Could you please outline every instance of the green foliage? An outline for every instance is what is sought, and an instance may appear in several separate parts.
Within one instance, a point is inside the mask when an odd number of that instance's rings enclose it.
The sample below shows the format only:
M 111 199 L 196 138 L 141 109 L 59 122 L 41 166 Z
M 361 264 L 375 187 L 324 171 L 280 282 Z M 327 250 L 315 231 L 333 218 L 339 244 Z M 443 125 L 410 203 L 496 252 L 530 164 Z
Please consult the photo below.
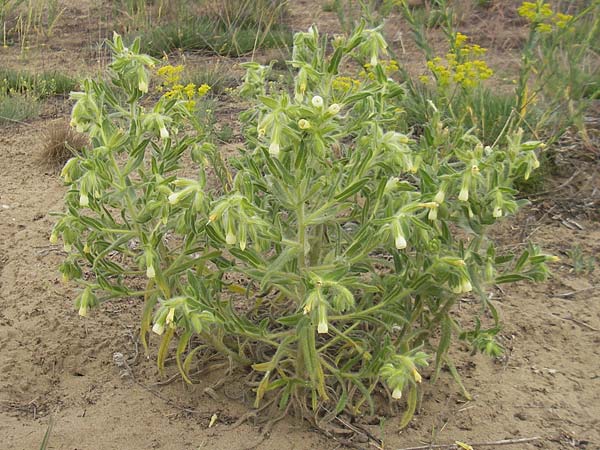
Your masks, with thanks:
M 416 44 L 424 53 L 431 75 L 424 76 L 419 84 L 406 74 L 408 100 L 405 105 L 407 120 L 417 130 L 422 129 L 419 124 L 427 119 L 428 101 L 433 100 L 450 130 L 469 130 L 487 145 L 506 140 L 509 135 L 522 128 L 526 139 L 536 139 L 543 136 L 548 143 L 555 142 L 569 126 L 577 125 L 586 138 L 582 116 L 598 93 L 598 81 L 600 77 L 600 62 L 597 49 L 600 38 L 600 6 L 597 2 L 582 9 L 573 16 L 554 11 L 545 1 L 524 2 L 517 12 L 530 22 L 530 33 L 522 51 L 520 72 L 514 88 L 489 89 L 480 74 L 487 76 L 492 73 L 480 57 L 485 54 L 485 49 L 469 42 L 469 38 L 457 31 L 454 11 L 445 0 L 438 0 L 437 5 L 441 30 L 447 38 L 449 50 L 445 57 L 437 56 L 427 37 L 430 19 L 423 16 L 421 8 L 412 8 L 404 4 L 402 8 L 403 15 L 410 25 Z M 546 166 L 534 178 L 517 181 L 518 189 L 532 193 L 543 184 L 543 176 L 551 170 Z M 540 161 L 545 162 L 551 159 L 544 155 Z
M 331 411 L 358 414 L 375 408 L 375 392 L 396 400 L 406 394 L 407 406 L 400 425 L 407 425 L 415 411 L 422 368 L 431 363 L 436 375 L 445 364 L 458 377 L 447 351 L 456 337 L 467 339 L 476 349 L 495 355 L 501 349 L 492 342 L 499 319 L 485 289 L 494 284 L 525 280 L 542 281 L 548 274 L 546 262 L 555 260 L 532 245 L 520 255 L 499 254 L 484 232 L 501 217 L 515 212 L 522 202 L 516 200 L 512 182 L 536 169 L 538 141 L 523 142 L 521 131 L 508 134 L 506 142 L 487 147 L 469 131 L 445 129 L 440 112 L 433 103 L 421 135 L 413 136 L 397 131 L 408 126 L 398 123 L 405 96 L 404 87 L 385 74 L 392 65 L 381 59 L 387 46 L 378 30 L 360 26 L 349 38 L 335 38 L 332 50 L 315 28 L 295 36 L 291 65 L 294 70 L 293 86 L 266 83 L 270 67 L 245 62 L 247 72 L 239 94 L 253 104 L 240 116 L 245 126 L 245 147 L 228 168 L 191 106 L 191 99 L 174 88 L 153 104 L 146 96 L 151 82 L 149 69 L 158 61 L 141 53 L 139 40 L 126 49 L 118 35 L 110 45 L 115 57 L 109 68 L 111 81 L 85 80 L 82 92 L 75 93 L 72 124 L 91 138 L 91 147 L 67 162 L 61 174 L 69 189 L 65 198 L 66 208 L 51 234 L 51 243 L 61 239 L 68 255 L 59 270 L 81 288 L 76 304 L 81 314 L 109 299 L 143 297 L 146 303 L 140 329 L 144 344 L 150 329 L 162 337 L 157 359 L 162 370 L 171 341 L 177 341 L 176 362 L 185 380 L 189 381 L 189 367 L 199 348 L 208 348 L 253 372 L 257 406 L 268 397 L 283 409 L 291 402 L 312 416 L 324 405 Z M 453 305 L 463 295 L 475 295 L 482 303 L 481 314 L 492 313 L 493 328 L 466 330 L 453 313 Z M 353 59 L 370 61 L 368 74 L 355 82 L 338 72 Z M 188 155 L 195 165 L 186 164 L 187 179 L 180 176 L 183 155 Z M 218 183 L 208 183 L 207 174 L 215 174 Z
M 27 94 L 15 93 L 11 93 L 9 94 L 0 94 L 0 125 L 4 125 L 16 122 L 21 122 L 36 117 L 39 113 L 40 109 L 40 105 L 37 98 Z
M 398 2 L 395 0 L 332 0 L 324 5 L 323 9 L 327 8 L 328 10 L 336 12 L 341 26 L 346 33 L 350 33 L 359 25 L 361 21 L 365 21 L 369 27 L 375 27 L 381 24 L 383 20 L 387 17 L 393 8 Z
M 568 255 L 572 261 L 573 269 L 576 275 L 580 275 L 584 273 L 592 273 L 595 269 L 596 262 L 596 258 L 592 255 L 585 255 L 580 245 L 574 245 L 568 253 Z
M 529 35 L 522 52 L 522 65 L 516 91 L 518 100 L 517 107 L 521 111 L 534 107 L 541 111 L 536 124 L 532 125 L 534 134 L 546 134 L 549 142 L 553 142 L 561 136 L 568 127 L 576 125 L 583 129 L 583 115 L 591 103 L 600 93 L 600 61 L 598 52 L 600 37 L 600 3 L 594 2 L 574 15 L 565 14 L 553 11 L 548 3 L 540 0 L 536 2 L 524 2 L 517 11 L 529 22 Z
M 231 74 L 231 67 L 217 62 L 213 64 L 209 64 L 193 68 L 193 70 L 188 70 L 183 74 L 184 84 L 190 82 L 199 86 L 205 84 L 211 87 L 211 93 L 217 95 L 223 94 L 229 89 L 235 88 L 241 81 Z
M 258 48 L 275 48 L 289 45 L 291 41 L 291 33 L 285 28 L 278 26 L 272 26 L 268 31 L 261 31 L 254 27 L 245 26 L 232 28 L 221 22 L 215 22 L 211 17 L 200 17 L 177 23 L 171 23 L 153 28 L 139 34 L 143 42 L 142 47 L 144 52 L 157 57 L 177 51 L 201 51 L 211 54 L 230 56 L 240 56 L 249 53 Z
M 211 0 L 200 1 L 201 9 L 207 16 L 217 20 L 230 28 L 242 28 L 251 27 L 263 31 L 267 30 L 275 24 L 280 23 L 286 13 L 287 4 L 287 0 L 222 0 L 218 3 Z
M 197 2 L 199 7 L 193 8 L 191 4 L 184 8 L 185 14 L 179 13 L 177 20 L 158 21 L 151 26 L 138 28 L 131 36 L 140 36 L 144 52 L 157 57 L 176 51 L 201 51 L 211 54 L 230 56 L 240 56 L 251 52 L 259 48 L 273 48 L 291 45 L 291 33 L 287 27 L 281 25 L 281 19 L 284 14 L 286 2 L 279 0 L 227 0 L 220 2 Z
M 0 124 L 23 121 L 38 116 L 40 108 L 40 100 L 53 95 L 66 94 L 77 86 L 76 80 L 58 72 L 50 72 L 35 74 L 25 71 L 17 71 L 10 69 L 0 69 Z
M 45 450 L 47 449 L 49 444 L 50 438 L 54 425 L 54 420 L 52 416 L 51 415 L 49 420 L 47 428 L 42 441 L 40 445 L 40 450 Z
M 36 74 L 26 71 L 20 71 L 9 69 L 0 69 L 0 94 L 6 94 L 10 92 L 23 93 L 28 93 L 40 98 L 56 95 L 67 94 L 77 87 L 77 81 L 69 76 L 57 71 Z
M 473 2 L 477 7 L 484 8 L 488 8 L 492 6 L 493 4 L 493 0 L 474 0 Z
M 425 84 L 416 80 L 408 80 L 406 99 L 403 103 L 406 123 L 415 130 L 422 130 L 422 124 L 427 123 L 430 119 L 431 112 L 430 101 L 436 105 L 449 128 L 455 129 L 470 130 L 486 145 L 492 145 L 496 140 L 504 138 L 507 126 L 510 122 L 514 114 L 514 104 L 515 98 L 512 93 L 504 93 L 480 85 L 473 89 L 466 90 L 456 94 L 448 100 L 430 83 Z M 534 122 L 533 111 L 530 111 L 527 116 L 527 121 Z
M 0 0 L 0 27 L 2 31 L 2 45 L 5 47 L 15 42 L 19 43 L 23 51 L 31 44 L 34 37 L 41 39 L 46 39 L 52 36 L 55 27 L 62 15 L 65 9 L 60 7 L 58 0 Z
M 333 0 L 325 2 L 324 2 L 322 6 L 322 10 L 325 12 L 335 12 L 336 8 L 335 1 Z

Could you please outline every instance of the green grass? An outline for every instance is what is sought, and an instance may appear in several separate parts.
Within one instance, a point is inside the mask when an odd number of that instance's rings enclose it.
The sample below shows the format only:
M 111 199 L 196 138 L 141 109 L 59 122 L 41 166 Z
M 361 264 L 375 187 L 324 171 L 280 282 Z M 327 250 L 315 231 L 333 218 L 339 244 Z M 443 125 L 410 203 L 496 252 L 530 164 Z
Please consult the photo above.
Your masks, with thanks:
M 45 72 L 38 74 L 34 74 L 28 71 L 8 69 L 0 69 L 0 94 L 17 93 L 29 93 L 41 98 L 57 95 L 63 95 L 67 94 L 76 88 L 77 84 L 76 80 L 68 76 L 57 71 Z
M 143 14 L 147 26 L 138 27 L 136 33 L 127 33 L 131 42 L 135 36 L 140 36 L 143 43 L 142 51 L 158 57 L 178 51 L 196 51 L 208 54 L 228 56 L 240 56 L 261 48 L 270 48 L 290 46 L 292 42 L 292 32 L 281 23 L 286 11 L 287 0 L 223 0 L 219 2 L 198 0 L 183 5 L 177 0 L 176 19 L 166 14 L 161 14 L 163 2 L 167 5 L 166 0 L 154 0 L 147 6 L 140 0 L 126 0 L 125 3 L 131 4 L 129 8 L 136 14 Z M 154 17 L 150 17 L 151 11 L 154 6 Z
M 466 93 L 458 91 L 451 100 L 440 97 L 436 90 L 430 86 L 419 82 L 413 82 L 407 86 L 407 92 L 403 105 L 405 110 L 407 126 L 418 130 L 420 125 L 428 121 L 430 112 L 430 100 L 441 112 L 442 118 L 447 125 L 458 126 L 464 132 L 470 129 L 485 145 L 492 145 L 501 135 L 515 107 L 515 98 L 513 92 L 503 93 L 495 89 L 484 87 Z M 525 120 L 533 122 L 536 112 L 532 107 Z
M 182 84 L 192 83 L 198 86 L 205 84 L 209 85 L 211 88 L 210 93 L 214 95 L 222 95 L 227 89 L 236 87 L 239 83 L 241 81 L 230 73 L 230 68 L 217 62 L 213 64 L 209 64 L 205 66 L 199 67 L 188 68 L 184 74 Z
M 551 33 L 540 35 L 536 43 L 535 54 L 538 59 L 535 76 L 537 100 L 544 105 L 546 112 L 543 116 L 545 128 L 553 129 L 552 141 L 556 139 L 569 127 L 574 125 L 581 128 L 583 115 L 594 99 L 600 98 L 600 4 L 594 4 L 582 18 L 577 16 L 577 7 L 568 10 L 575 15 L 574 22 L 564 30 L 558 29 Z
M 292 33 L 285 27 L 275 25 L 264 31 L 249 25 L 236 28 L 228 28 L 224 22 L 216 22 L 208 17 L 199 17 L 180 24 L 171 23 L 139 33 L 142 43 L 142 52 L 158 57 L 178 51 L 197 51 L 215 55 L 232 56 L 236 57 L 249 53 L 258 48 L 273 48 L 290 46 L 292 42 Z M 133 37 L 130 37 L 129 41 L 133 41 Z
M 36 117 L 39 113 L 40 109 L 40 104 L 38 100 L 30 95 L 16 93 L 18 94 L 0 95 L 0 125 L 6 125 L 11 123 L 20 122 Z

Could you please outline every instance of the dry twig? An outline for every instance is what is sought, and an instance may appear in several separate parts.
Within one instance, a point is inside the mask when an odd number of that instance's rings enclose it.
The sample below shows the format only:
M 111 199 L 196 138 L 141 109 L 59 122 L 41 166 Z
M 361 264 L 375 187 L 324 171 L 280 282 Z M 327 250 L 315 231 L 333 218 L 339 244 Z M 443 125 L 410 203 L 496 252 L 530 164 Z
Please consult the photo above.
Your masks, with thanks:
M 473 448 L 484 447 L 489 447 L 511 445 L 520 444 L 524 443 L 537 441 L 543 439 L 540 437 L 532 437 L 530 438 L 507 439 L 498 441 L 484 442 L 474 443 L 470 444 Z M 421 446 L 403 448 L 397 450 L 422 450 L 437 449 L 460 450 L 461 447 L 455 443 L 453 444 L 433 444 Z

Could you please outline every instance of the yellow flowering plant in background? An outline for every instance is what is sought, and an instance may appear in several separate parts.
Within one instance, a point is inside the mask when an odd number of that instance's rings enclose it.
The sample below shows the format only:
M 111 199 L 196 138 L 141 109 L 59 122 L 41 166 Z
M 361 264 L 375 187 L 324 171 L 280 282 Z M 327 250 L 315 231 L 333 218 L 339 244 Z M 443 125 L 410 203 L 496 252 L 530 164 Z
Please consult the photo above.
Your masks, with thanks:
M 585 129 L 582 118 L 592 99 L 600 94 L 600 74 L 597 49 L 597 43 L 600 38 L 600 3 L 596 1 L 580 9 L 573 15 L 555 11 L 549 2 L 538 0 L 534 2 L 524 1 L 516 12 L 529 23 L 529 33 L 522 50 L 522 62 L 516 88 L 516 110 L 519 114 L 513 120 L 514 127 L 521 125 L 523 117 L 537 104 L 545 104 L 543 110 L 538 113 L 534 132 L 546 133 L 548 142 L 553 142 L 561 136 L 568 126 L 576 124 L 585 137 Z
M 428 100 L 433 100 L 445 119 L 449 133 L 469 129 L 487 144 L 506 141 L 508 135 L 523 127 L 528 137 L 537 138 L 543 136 L 548 144 L 555 142 L 569 126 L 576 124 L 586 138 L 582 115 L 594 97 L 600 96 L 600 74 L 597 43 L 600 39 L 600 3 L 594 2 L 582 7 L 570 6 L 571 15 L 557 10 L 546 1 L 523 2 L 516 12 L 529 24 L 529 33 L 521 51 L 521 62 L 518 75 L 511 86 L 502 86 L 503 80 L 491 80 L 495 73 L 485 60 L 486 50 L 457 29 L 455 12 L 447 0 L 440 0 L 436 2 L 440 26 L 447 39 L 448 50 L 444 56 L 437 54 L 428 40 L 426 21 L 407 2 L 400 2 L 401 12 L 411 27 L 417 45 L 423 51 L 429 73 L 423 73 L 416 80 L 401 68 L 411 100 L 404 110 L 413 126 L 420 127 L 419 123 L 429 118 Z M 490 80 L 497 86 L 493 89 Z
M 162 81 L 160 85 L 157 89 L 159 92 L 163 92 L 164 97 L 168 99 L 174 98 L 185 101 L 186 107 L 192 112 L 196 106 L 196 99 L 204 96 L 212 89 L 207 84 L 203 84 L 197 87 L 194 83 L 188 83 L 184 85 L 180 83 L 182 73 L 185 68 L 181 65 L 175 66 L 167 65 L 157 69 L 157 74 Z
M 546 33 L 552 32 L 554 28 L 563 29 L 567 28 L 573 20 L 573 15 L 557 12 L 555 13 L 549 3 L 543 1 L 531 2 L 525 1 L 517 10 L 518 14 L 526 19 L 537 32 Z
M 465 89 L 471 89 L 476 87 L 483 81 L 489 78 L 493 75 L 493 71 L 481 57 L 487 53 L 485 49 L 476 44 L 467 44 L 469 37 L 457 31 L 450 52 L 446 54 L 445 62 L 441 57 L 435 57 L 427 62 L 427 66 L 433 75 L 439 87 L 443 89 L 447 89 L 453 84 L 458 85 Z M 425 81 L 426 77 L 421 79 Z

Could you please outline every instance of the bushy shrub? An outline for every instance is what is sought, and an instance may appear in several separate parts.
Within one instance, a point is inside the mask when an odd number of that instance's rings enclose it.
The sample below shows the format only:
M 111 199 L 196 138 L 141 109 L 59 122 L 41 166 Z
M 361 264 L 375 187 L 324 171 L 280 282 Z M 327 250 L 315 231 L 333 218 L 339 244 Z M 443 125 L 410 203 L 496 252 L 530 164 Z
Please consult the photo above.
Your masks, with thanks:
M 295 36 L 292 63 L 295 73 L 294 86 L 266 83 L 269 67 L 249 62 L 240 94 L 254 104 L 243 115 L 247 145 L 227 166 L 207 137 L 190 106 L 191 96 L 165 93 L 155 104 L 147 104 L 146 96 L 157 60 L 139 53 L 139 40 L 129 49 L 115 36 L 109 82 L 85 80 L 82 92 L 74 93 L 73 126 L 89 135 L 92 145 L 66 163 L 61 175 L 69 187 L 65 211 L 53 229 L 51 242 L 61 239 L 69 255 L 61 267 L 62 275 L 82 287 L 76 303 L 81 315 L 106 300 L 130 297 L 146 299 L 140 332 L 145 343 L 149 330 L 162 337 L 157 360 L 162 369 L 171 341 L 176 340 L 176 360 L 183 377 L 189 381 L 189 366 L 202 349 L 218 353 L 253 372 L 256 379 L 256 405 L 267 397 L 283 409 L 292 404 L 304 411 L 326 405 L 331 412 L 374 410 L 376 393 L 408 400 L 402 426 L 413 416 L 423 367 L 432 362 L 434 379 L 446 364 L 456 373 L 448 354 L 454 338 L 461 337 L 485 353 L 496 356 L 502 349 L 493 339 L 498 330 L 498 316 L 485 291 L 493 284 L 523 280 L 543 280 L 547 274 L 546 262 L 553 259 L 532 245 L 520 255 L 499 254 L 485 233 L 488 227 L 519 208 L 512 185 L 515 179 L 526 176 L 538 166 L 535 152 L 541 142 L 522 142 L 519 131 L 509 136 L 507 144 L 490 148 L 468 133 L 450 133 L 433 104 L 421 138 L 399 133 L 404 88 L 386 75 L 386 44 L 378 31 L 360 26 L 350 37 L 333 39 L 333 52 L 314 27 Z M 482 319 L 473 330 L 463 327 L 452 308 L 463 295 L 481 299 Z M 352 58 L 369 61 L 369 75 L 356 79 L 338 72 Z M 183 155 L 191 157 L 197 172 L 192 178 L 180 176 Z M 217 182 L 207 183 L 208 174 L 216 174 Z

